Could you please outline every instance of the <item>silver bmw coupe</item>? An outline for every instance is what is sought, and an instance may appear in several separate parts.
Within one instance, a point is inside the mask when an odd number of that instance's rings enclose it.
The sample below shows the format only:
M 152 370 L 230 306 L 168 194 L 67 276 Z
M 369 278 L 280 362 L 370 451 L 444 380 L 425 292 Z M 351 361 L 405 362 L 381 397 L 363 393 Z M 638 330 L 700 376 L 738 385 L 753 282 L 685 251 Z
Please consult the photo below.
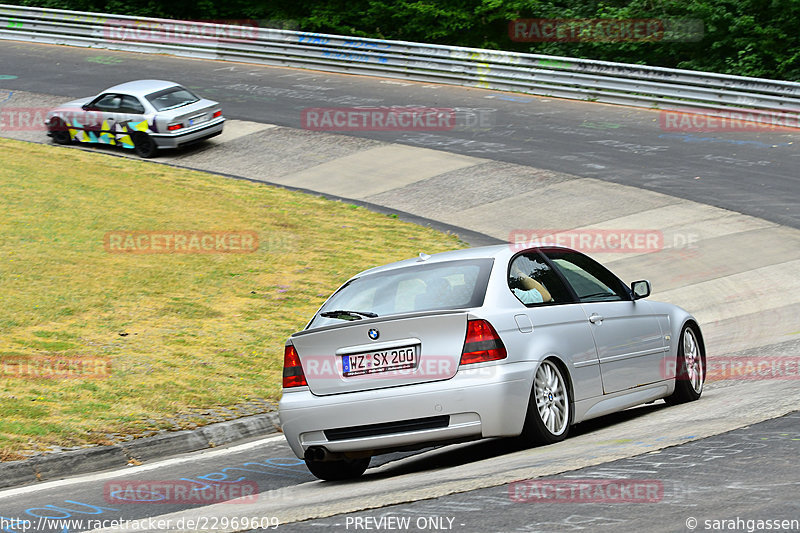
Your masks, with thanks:
M 644 300 L 650 293 L 650 282 L 642 280 L 628 286 L 594 259 L 574 250 L 558 246 L 517 249 L 511 244 L 426 255 L 367 270 L 350 279 L 324 303 L 304 329 L 288 338 L 284 351 L 283 393 L 279 408 L 281 426 L 292 450 L 318 478 L 331 481 L 363 475 L 372 455 L 480 438 L 517 436 L 531 444 L 549 444 L 563 440 L 573 424 L 662 398 L 670 405 L 695 400 L 702 394 L 706 369 L 704 344 L 699 325 L 689 313 L 675 305 Z
M 133 150 L 142 158 L 154 157 L 159 149 L 174 148 L 201 141 L 220 134 L 225 121 L 219 103 L 199 97 L 188 89 L 172 82 L 157 80 L 139 80 L 121 84 L 107 89 L 96 96 L 84 98 L 66 103 L 48 113 L 45 123 L 49 135 L 57 144 L 81 143 L 114 145 Z

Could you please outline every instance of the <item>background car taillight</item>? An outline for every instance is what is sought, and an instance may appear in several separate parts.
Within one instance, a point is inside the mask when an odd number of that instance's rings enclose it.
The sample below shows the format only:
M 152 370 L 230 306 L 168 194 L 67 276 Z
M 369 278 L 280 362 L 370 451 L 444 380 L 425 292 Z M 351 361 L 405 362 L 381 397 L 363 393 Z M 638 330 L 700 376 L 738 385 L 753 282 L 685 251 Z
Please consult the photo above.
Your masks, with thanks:
M 223 111 L 219 110 L 215 112 L 214 111 L 213 118 L 217 118 L 222 116 L 222 112 Z
M 464 365 L 469 364 L 503 359 L 507 357 L 507 352 L 499 336 L 490 323 L 485 320 L 469 320 L 467 324 L 467 332 L 464 346 L 462 352 L 460 364 Z
M 172 124 L 168 125 L 167 129 L 170 131 L 174 131 L 183 128 L 183 125 L 179 123 L 175 124 Z
M 283 384 L 283 388 L 287 388 L 301 386 L 306 386 L 307 384 L 298 354 L 293 345 L 286 345 L 284 353 Z

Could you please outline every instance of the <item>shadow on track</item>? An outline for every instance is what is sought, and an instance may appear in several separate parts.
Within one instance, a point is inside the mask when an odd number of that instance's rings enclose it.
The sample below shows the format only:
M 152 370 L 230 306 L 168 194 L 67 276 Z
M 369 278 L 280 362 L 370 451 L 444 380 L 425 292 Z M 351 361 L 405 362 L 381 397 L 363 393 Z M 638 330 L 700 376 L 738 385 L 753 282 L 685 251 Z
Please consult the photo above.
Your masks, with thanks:
M 522 451 L 531 448 L 517 438 L 503 438 L 499 439 L 488 439 L 467 443 L 428 448 L 412 452 L 389 454 L 373 457 L 370 468 L 390 464 L 386 470 L 380 473 L 366 472 L 365 478 L 378 479 L 391 477 L 405 474 L 458 466 Z M 588 434 L 599 429 L 604 429 L 639 418 L 669 407 L 661 401 L 657 403 L 633 408 L 587 421 L 572 427 L 568 439 L 581 435 Z M 558 442 L 551 446 L 559 446 Z

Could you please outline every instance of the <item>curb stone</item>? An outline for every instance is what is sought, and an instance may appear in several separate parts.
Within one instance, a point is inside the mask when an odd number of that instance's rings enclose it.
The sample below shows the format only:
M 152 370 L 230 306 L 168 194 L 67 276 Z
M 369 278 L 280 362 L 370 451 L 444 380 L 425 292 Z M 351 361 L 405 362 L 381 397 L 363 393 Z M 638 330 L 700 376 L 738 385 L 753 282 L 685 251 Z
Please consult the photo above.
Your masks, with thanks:
M 265 413 L 212 424 L 195 429 L 169 432 L 117 444 L 37 455 L 25 460 L 0 463 L 0 489 L 25 485 L 37 482 L 127 466 L 132 460 L 144 462 L 232 443 L 251 438 L 280 433 L 277 410 Z

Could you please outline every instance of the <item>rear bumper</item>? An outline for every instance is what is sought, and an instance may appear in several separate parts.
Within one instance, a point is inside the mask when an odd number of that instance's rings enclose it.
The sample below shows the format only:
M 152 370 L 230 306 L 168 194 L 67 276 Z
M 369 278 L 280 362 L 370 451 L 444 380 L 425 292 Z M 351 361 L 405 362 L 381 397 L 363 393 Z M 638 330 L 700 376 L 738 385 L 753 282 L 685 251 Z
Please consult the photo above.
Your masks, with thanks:
M 536 363 L 522 362 L 509 364 L 490 365 L 461 370 L 450 380 L 374 390 L 316 397 L 307 389 L 285 391 L 278 407 L 282 429 L 293 452 L 301 458 L 309 447 L 322 447 L 333 453 L 362 452 L 386 452 L 404 447 L 446 441 L 486 437 L 514 436 L 521 432 L 529 400 Z M 436 417 L 448 414 L 449 422 L 446 427 L 372 435 L 365 437 L 328 439 L 324 431 Z
M 220 118 L 198 127 L 185 130 L 180 130 L 174 133 L 149 133 L 160 149 L 167 148 L 175 148 L 201 141 L 213 137 L 222 133 L 225 119 Z

